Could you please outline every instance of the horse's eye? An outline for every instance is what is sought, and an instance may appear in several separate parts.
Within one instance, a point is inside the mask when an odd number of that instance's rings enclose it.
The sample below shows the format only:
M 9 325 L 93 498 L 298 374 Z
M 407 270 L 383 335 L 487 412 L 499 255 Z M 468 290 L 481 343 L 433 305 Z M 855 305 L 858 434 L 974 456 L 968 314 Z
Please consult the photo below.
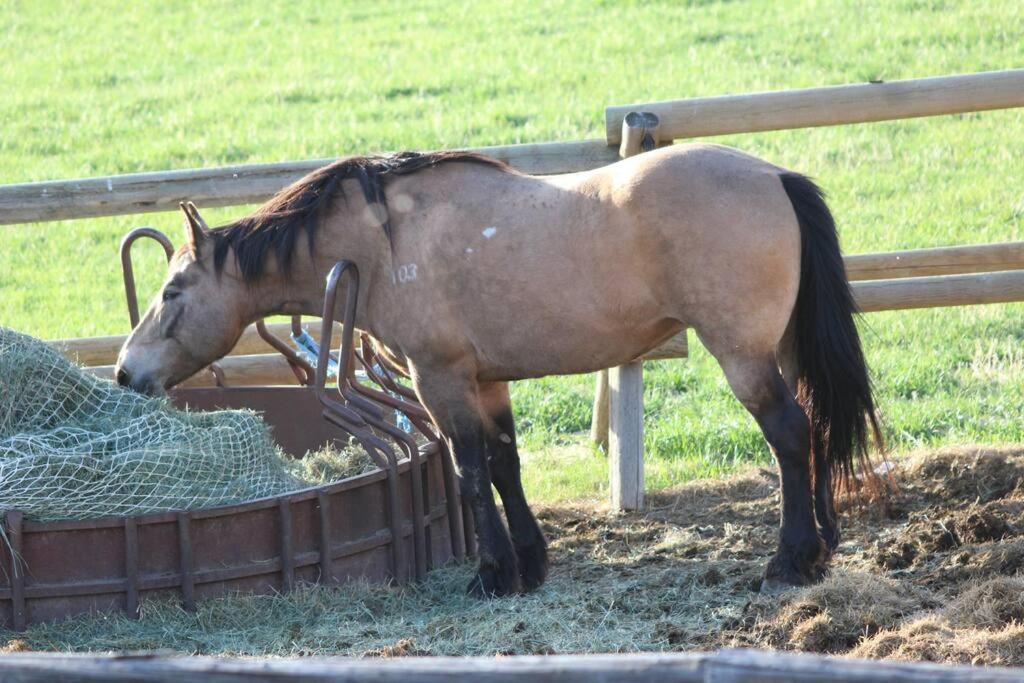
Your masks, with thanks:
M 175 299 L 180 295 L 180 291 L 171 289 L 166 289 L 163 291 L 162 298 L 163 302 L 167 302 L 171 301 Z

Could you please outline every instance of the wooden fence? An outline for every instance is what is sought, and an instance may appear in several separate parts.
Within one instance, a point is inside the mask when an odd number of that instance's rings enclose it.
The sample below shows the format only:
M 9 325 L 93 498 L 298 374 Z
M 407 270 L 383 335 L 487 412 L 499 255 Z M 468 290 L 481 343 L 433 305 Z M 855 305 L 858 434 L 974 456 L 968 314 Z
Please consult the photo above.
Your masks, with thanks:
M 605 109 L 606 139 L 477 148 L 527 173 L 550 174 L 593 169 L 655 145 L 698 136 L 853 123 L 1024 106 L 1024 69 L 965 75 L 616 106 Z M 189 199 L 202 206 L 228 206 L 263 201 L 283 186 L 333 159 L 150 173 L 0 186 L 0 225 L 175 210 L 179 201 Z M 1024 300 L 1024 242 L 849 256 L 846 261 L 857 302 L 865 312 L 888 310 L 1004 302 Z M 638 361 L 599 375 L 594 436 L 609 443 L 614 507 L 633 508 L 643 505 L 642 363 Z M 223 365 L 230 384 L 293 382 L 286 364 L 250 331 Z M 53 342 L 67 354 L 109 376 L 122 336 Z M 685 356 L 685 333 L 644 358 L 649 359 Z M 197 376 L 192 382 L 205 383 L 209 378 Z
M 95 655 L 6 653 L 0 660 L 0 679 L 28 683 L 117 681 L 146 681 L 172 683 L 191 681 L 203 683 L 322 681 L 390 683 L 464 683 L 480 681 L 495 683 L 733 683 L 756 681 L 763 683 L 795 683 L 827 680 L 838 683 L 997 683 L 1023 680 L 1024 672 L 1018 669 L 861 660 L 816 655 L 742 650 L 723 650 L 716 652 L 679 654 L 634 654 L 485 657 L 420 657 L 381 659 L 353 659 L 318 657 L 261 659 L 221 658 L 164 654 Z

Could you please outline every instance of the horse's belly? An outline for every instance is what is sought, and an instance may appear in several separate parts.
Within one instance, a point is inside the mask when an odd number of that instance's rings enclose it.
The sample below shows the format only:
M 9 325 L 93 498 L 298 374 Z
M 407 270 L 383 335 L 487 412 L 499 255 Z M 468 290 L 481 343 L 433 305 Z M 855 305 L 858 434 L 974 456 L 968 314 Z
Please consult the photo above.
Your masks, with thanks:
M 542 338 L 524 335 L 510 334 L 488 351 L 482 349 L 478 357 L 479 379 L 485 381 L 508 381 L 546 376 L 588 373 L 629 362 L 659 346 L 685 327 L 679 320 L 662 318 L 611 327 L 596 328 L 589 325 L 562 324 L 557 333 Z

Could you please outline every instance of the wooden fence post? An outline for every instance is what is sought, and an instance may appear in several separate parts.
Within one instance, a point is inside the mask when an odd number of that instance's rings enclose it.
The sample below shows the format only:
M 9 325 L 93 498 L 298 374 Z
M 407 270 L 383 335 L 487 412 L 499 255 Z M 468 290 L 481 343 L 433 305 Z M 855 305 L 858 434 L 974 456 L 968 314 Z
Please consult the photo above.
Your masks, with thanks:
M 596 373 L 595 390 L 592 415 L 592 422 L 590 434 L 591 441 L 607 452 L 609 447 L 609 403 L 608 390 L 609 379 L 608 370 L 602 370 Z
M 609 458 L 611 506 L 617 510 L 637 510 L 643 506 L 644 497 L 643 450 L 643 360 L 639 360 L 608 370 L 609 424 Z
M 643 463 L 643 360 L 638 360 L 606 372 L 605 403 L 600 405 L 602 376 L 598 375 L 598 385 L 591 434 L 597 433 L 597 441 L 606 443 L 609 458 L 611 507 L 616 510 L 634 510 L 642 507 L 644 492 Z M 658 147 L 659 118 L 650 112 L 631 112 L 623 118 L 619 156 L 626 158 Z M 599 428 L 603 426 L 608 431 L 603 434 Z

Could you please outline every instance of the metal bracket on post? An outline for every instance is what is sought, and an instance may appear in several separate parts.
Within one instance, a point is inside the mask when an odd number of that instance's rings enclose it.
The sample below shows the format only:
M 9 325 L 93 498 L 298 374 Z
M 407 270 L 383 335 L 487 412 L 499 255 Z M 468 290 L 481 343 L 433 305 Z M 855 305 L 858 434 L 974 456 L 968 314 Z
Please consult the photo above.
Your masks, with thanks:
M 659 145 L 658 133 L 660 126 L 660 121 L 656 114 L 649 112 L 638 112 L 634 111 L 627 114 L 623 119 L 622 137 L 619 149 L 619 156 L 625 158 L 654 149 Z
M 609 458 L 611 507 L 616 510 L 633 510 L 642 508 L 644 497 L 643 458 L 643 379 L 642 360 L 638 359 L 628 364 L 600 372 L 597 378 L 591 434 L 593 440 L 607 449 Z M 624 116 L 619 155 L 624 158 L 655 149 L 659 144 L 660 121 L 654 113 L 633 111 Z

